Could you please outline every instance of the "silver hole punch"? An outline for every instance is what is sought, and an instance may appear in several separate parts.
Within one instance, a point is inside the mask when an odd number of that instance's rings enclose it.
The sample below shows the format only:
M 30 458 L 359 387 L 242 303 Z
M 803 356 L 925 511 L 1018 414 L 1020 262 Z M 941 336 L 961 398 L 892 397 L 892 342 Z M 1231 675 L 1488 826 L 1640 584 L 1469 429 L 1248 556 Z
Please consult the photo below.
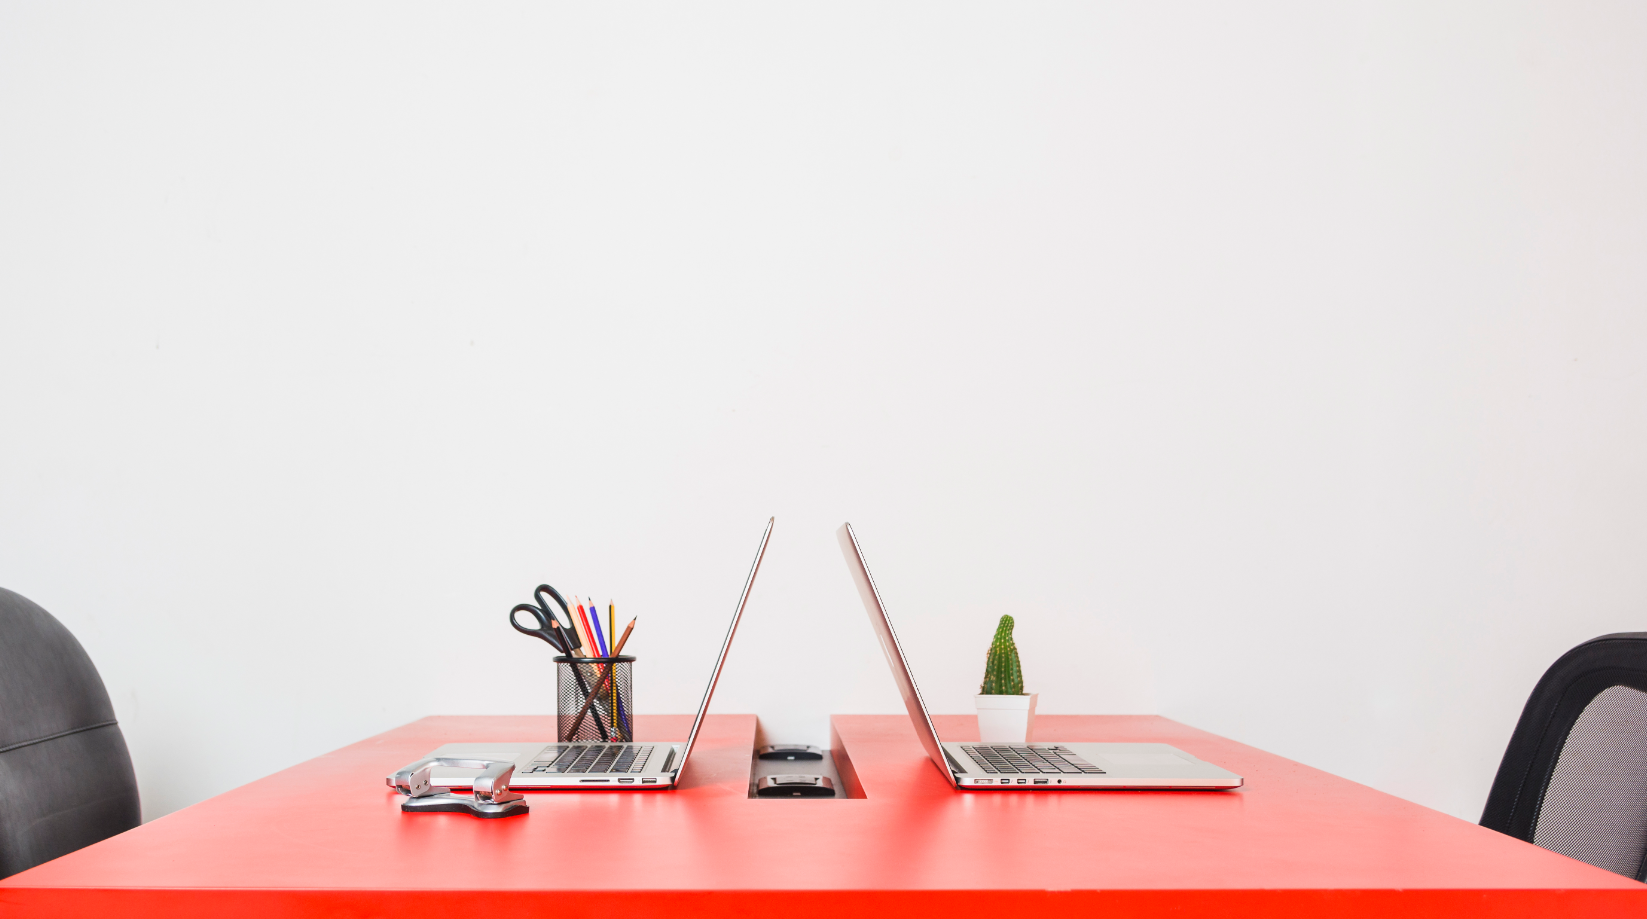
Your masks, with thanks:
M 521 794 L 510 791 L 508 787 L 514 768 L 513 761 L 455 757 L 430 757 L 411 764 L 397 771 L 389 780 L 389 784 L 407 797 L 401 804 L 401 810 L 408 813 L 445 812 L 465 813 L 484 819 L 498 818 L 527 814 L 530 808 Z M 435 786 L 431 783 L 432 770 L 435 766 L 485 770 L 473 780 L 473 797 L 454 794 L 450 788 Z

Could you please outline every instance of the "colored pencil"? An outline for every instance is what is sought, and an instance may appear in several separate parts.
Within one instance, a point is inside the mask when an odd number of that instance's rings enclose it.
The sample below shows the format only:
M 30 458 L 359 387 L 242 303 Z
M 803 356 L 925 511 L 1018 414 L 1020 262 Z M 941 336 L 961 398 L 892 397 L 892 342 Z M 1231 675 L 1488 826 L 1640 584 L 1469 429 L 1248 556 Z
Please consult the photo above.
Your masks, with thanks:
M 610 694 L 609 711 L 614 719 L 621 719 L 622 715 L 617 692 L 616 679 L 608 680 Z M 615 604 L 609 600 L 608 617 L 608 624 L 606 634 L 609 640 L 616 636 L 615 624 L 612 618 L 615 612 Z M 615 651 L 607 656 L 615 656 Z
M 583 617 L 584 626 L 590 637 L 591 641 L 590 647 L 591 657 L 605 657 L 605 651 L 602 647 L 592 622 L 591 609 L 592 604 L 580 607 L 580 613 Z
M 585 701 L 582 707 L 572 722 L 568 732 L 568 736 L 575 736 L 577 731 L 595 699 L 600 695 L 606 684 L 612 677 L 615 663 L 608 663 L 603 666 L 603 673 L 600 679 Z M 620 654 L 634 627 L 636 619 L 632 619 L 625 631 L 613 650 L 614 657 Z
M 573 617 L 573 623 L 580 639 L 581 648 L 579 657 L 592 657 L 599 655 L 599 650 L 593 643 L 592 637 L 588 630 L 587 621 L 582 604 L 574 597 L 576 613 Z
M 601 618 L 591 599 L 588 608 L 588 613 L 596 643 L 601 657 L 609 657 L 609 647 L 603 630 L 601 626 Z

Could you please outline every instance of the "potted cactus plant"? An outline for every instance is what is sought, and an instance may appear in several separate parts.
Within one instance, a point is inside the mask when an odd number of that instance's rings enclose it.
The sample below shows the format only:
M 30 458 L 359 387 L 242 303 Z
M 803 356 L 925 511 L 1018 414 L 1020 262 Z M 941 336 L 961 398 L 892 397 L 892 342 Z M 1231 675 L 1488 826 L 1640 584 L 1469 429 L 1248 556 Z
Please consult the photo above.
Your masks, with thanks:
M 1021 666 L 1013 636 L 1014 620 L 1010 615 L 1001 615 L 986 660 L 985 676 L 976 700 L 980 741 L 986 743 L 1026 743 L 1031 738 L 1038 693 L 1024 693 Z

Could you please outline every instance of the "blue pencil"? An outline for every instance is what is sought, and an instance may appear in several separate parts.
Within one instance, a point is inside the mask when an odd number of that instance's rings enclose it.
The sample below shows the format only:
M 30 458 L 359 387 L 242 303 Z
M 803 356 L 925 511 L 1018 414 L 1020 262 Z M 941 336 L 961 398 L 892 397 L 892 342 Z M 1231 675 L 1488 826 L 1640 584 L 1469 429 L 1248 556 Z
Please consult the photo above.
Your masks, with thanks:
M 591 627 L 595 633 L 593 637 L 597 645 L 597 649 L 602 657 L 610 657 L 608 645 L 600 627 L 600 617 L 591 600 L 589 607 Z

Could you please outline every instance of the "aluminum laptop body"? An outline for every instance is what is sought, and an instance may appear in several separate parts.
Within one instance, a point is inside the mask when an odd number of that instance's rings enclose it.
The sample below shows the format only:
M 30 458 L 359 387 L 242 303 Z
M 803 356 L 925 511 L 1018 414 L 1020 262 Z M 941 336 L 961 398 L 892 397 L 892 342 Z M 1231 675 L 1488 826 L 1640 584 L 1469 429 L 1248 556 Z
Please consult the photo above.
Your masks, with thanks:
M 1164 743 L 1040 743 L 998 744 L 943 742 L 938 737 L 850 523 L 842 525 L 837 535 L 851 573 L 923 747 L 932 762 L 954 788 L 969 790 L 1222 789 L 1241 787 L 1242 777 Z
M 515 770 L 508 783 L 511 790 L 520 791 L 558 789 L 629 790 L 671 788 L 677 784 L 698 735 L 757 574 L 775 522 L 769 518 L 687 740 L 621 743 L 590 742 L 578 743 L 510 742 L 454 743 L 440 746 L 428 756 L 460 756 L 514 760 Z M 437 768 L 431 776 L 432 784 L 456 788 L 468 788 L 480 770 Z

